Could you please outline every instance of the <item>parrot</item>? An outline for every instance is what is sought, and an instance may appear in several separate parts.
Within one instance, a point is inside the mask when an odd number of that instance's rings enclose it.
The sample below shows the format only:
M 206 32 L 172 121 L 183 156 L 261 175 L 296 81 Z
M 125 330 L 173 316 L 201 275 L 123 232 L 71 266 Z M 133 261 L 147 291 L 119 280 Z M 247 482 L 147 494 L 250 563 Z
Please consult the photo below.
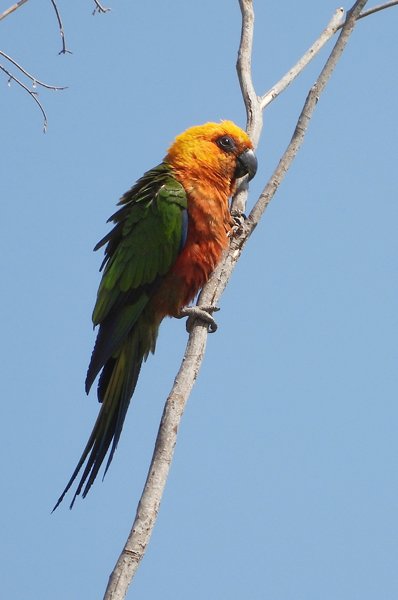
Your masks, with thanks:
M 228 246 L 234 223 L 230 212 L 229 201 L 236 187 L 236 180 L 246 175 L 250 181 L 256 173 L 257 163 L 252 142 L 246 132 L 232 122 L 228 120 L 191 127 L 176 137 L 162 162 L 146 172 L 118 202 L 119 209 L 107 221 L 113 223 L 112 230 L 99 241 L 94 250 L 105 247 L 104 259 L 100 268 L 103 272 L 92 317 L 94 327 L 99 327 L 84 386 L 87 394 L 99 374 L 97 394 L 101 407 L 92 431 L 78 464 L 53 510 L 57 508 L 83 468 L 81 478 L 70 505 L 71 509 L 78 495 L 86 497 L 108 453 L 104 476 L 109 467 L 117 447 L 131 398 L 134 393 L 142 364 L 155 349 L 159 326 L 166 316 L 174 317 L 189 314 L 189 305 L 206 282 Z M 203 312 L 209 322 L 213 321 L 209 313 Z

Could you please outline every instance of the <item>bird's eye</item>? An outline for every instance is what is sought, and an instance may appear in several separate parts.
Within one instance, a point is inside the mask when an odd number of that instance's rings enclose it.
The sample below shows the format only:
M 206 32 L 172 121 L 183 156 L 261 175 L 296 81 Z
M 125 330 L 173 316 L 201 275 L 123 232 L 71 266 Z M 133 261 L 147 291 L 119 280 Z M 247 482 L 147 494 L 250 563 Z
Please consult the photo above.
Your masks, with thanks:
M 222 136 L 216 140 L 217 145 L 223 150 L 227 152 L 231 152 L 235 149 L 235 145 L 234 141 L 231 137 L 227 136 Z

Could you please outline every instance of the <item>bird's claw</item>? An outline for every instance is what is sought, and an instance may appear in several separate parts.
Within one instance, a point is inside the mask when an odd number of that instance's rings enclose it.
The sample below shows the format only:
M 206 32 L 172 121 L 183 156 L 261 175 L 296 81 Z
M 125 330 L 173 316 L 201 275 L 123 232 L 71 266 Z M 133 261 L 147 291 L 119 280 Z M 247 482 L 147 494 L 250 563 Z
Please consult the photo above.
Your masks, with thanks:
M 218 326 L 215 320 L 210 313 L 215 312 L 221 310 L 215 306 L 191 306 L 189 307 L 185 307 L 181 309 L 178 318 L 188 317 L 186 324 L 186 328 L 188 333 L 190 333 L 192 329 L 194 323 L 196 319 L 200 319 L 206 323 L 208 327 L 208 333 L 213 333 L 217 330 Z
M 233 237 L 233 236 L 241 234 L 243 231 L 244 225 L 246 218 L 247 218 L 245 214 L 241 212 L 234 212 L 236 213 L 232 213 L 233 224 L 229 233 L 228 232 L 228 237 Z

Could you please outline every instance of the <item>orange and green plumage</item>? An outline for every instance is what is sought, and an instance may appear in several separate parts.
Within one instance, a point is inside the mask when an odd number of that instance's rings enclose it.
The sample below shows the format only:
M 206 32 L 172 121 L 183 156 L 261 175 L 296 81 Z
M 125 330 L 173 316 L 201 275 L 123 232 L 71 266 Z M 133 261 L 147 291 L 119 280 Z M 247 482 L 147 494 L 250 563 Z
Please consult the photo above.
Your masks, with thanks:
M 72 501 L 71 507 L 79 494 L 86 496 L 107 454 L 106 472 L 118 443 L 128 407 L 136 386 L 142 363 L 155 348 L 159 325 L 165 316 L 179 316 L 181 309 L 191 302 L 209 277 L 228 246 L 232 223 L 229 207 L 229 200 L 234 191 L 237 178 L 247 174 L 253 178 L 257 165 L 252 144 L 246 133 L 229 120 L 192 127 L 177 137 L 160 165 L 148 171 L 119 201 L 120 209 L 108 220 L 114 222 L 114 228 L 95 246 L 96 250 L 106 245 L 102 276 L 93 313 L 93 324 L 99 328 L 86 379 L 87 394 L 99 374 L 98 396 L 101 408 L 92 432 L 76 468 L 55 507 L 60 503 L 83 467 L 83 472 Z

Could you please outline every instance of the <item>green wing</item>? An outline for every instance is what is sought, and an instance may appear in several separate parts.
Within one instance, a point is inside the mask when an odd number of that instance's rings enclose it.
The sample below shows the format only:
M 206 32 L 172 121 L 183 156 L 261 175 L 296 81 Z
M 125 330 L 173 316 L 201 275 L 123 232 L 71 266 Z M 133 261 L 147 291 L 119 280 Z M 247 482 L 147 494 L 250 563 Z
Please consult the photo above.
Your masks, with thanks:
M 123 196 L 120 202 L 124 207 L 109 219 L 116 223 L 116 227 L 94 249 L 99 248 L 108 241 L 104 263 L 106 264 L 93 314 L 94 325 L 101 323 L 116 303 L 120 295 L 152 283 L 159 277 L 168 271 L 175 260 L 184 238 L 184 213 L 188 207 L 184 187 L 172 177 L 169 166 L 163 163 L 145 174 L 130 191 Z
M 130 191 L 125 194 L 120 201 L 122 208 L 110 218 L 116 223 L 114 229 L 94 248 L 97 249 L 107 243 L 103 267 L 105 267 L 93 313 L 93 324 L 101 325 L 86 379 L 86 390 L 89 390 L 95 378 L 104 364 L 117 350 L 142 313 L 151 296 L 151 291 L 162 276 L 166 274 L 175 261 L 186 237 L 186 211 L 187 203 L 185 189 L 173 176 L 169 166 L 164 163 L 147 172 Z
M 98 386 L 98 397 L 102 405 L 92 432 L 74 472 L 54 509 L 58 506 L 85 463 L 84 470 L 71 503 L 83 491 L 83 498 L 90 488 L 109 449 L 109 454 L 105 472 L 111 461 L 119 440 L 127 410 L 138 379 L 142 361 L 154 347 L 158 325 L 144 312 L 156 284 L 170 269 L 185 241 L 187 225 L 186 209 L 187 203 L 184 188 L 173 176 L 169 166 L 163 163 L 145 174 L 130 191 L 125 194 L 119 203 L 123 207 L 109 219 L 116 224 L 112 231 L 98 243 L 95 250 L 106 244 L 103 266 L 104 270 L 93 314 L 93 323 L 100 326 L 87 374 L 86 387 L 87 393 L 98 374 L 102 370 Z

